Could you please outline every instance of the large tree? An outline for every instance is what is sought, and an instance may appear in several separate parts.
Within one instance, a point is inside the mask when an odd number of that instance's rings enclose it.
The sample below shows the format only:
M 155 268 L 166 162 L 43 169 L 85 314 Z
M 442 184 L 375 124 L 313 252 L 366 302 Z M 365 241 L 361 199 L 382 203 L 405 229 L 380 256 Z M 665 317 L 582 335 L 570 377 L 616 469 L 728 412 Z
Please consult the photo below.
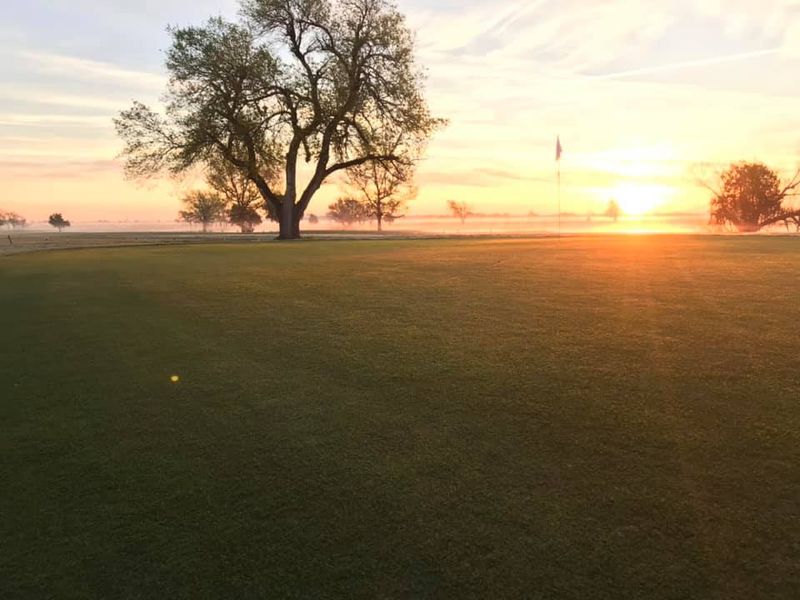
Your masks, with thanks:
M 242 0 L 243 18 L 237 24 L 214 17 L 205 26 L 171 29 L 173 41 L 165 62 L 170 75 L 166 112 L 162 115 L 138 102 L 116 119 L 117 131 L 124 141 L 129 176 L 151 176 L 166 170 L 178 174 L 200 163 L 223 159 L 240 169 L 254 182 L 269 208 L 280 219 L 280 238 L 289 239 L 300 237 L 300 222 L 313 196 L 330 176 L 374 161 L 409 164 L 418 158 L 431 133 L 443 122 L 431 116 L 423 92 L 424 77 L 415 60 L 413 35 L 391 0 Z
M 779 223 L 787 223 L 799 215 L 800 211 L 791 208 L 784 203 L 789 197 L 797 195 L 800 185 L 800 171 L 787 181 L 782 181 L 777 173 L 762 163 L 741 162 L 732 165 L 720 175 L 718 184 L 704 184 L 712 192 L 711 209 L 711 223 L 715 225 L 731 227 L 740 232 L 754 232 Z

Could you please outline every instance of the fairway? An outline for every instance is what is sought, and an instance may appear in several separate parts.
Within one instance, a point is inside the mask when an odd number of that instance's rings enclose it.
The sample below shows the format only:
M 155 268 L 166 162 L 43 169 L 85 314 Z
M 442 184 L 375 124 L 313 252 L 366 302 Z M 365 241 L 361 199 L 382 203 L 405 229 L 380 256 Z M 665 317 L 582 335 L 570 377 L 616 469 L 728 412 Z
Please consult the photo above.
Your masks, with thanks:
M 800 588 L 800 238 L 623 236 L 528 240 L 354 241 L 97 249 L 0 257 L 0 598 L 14 598 L 798 598 Z

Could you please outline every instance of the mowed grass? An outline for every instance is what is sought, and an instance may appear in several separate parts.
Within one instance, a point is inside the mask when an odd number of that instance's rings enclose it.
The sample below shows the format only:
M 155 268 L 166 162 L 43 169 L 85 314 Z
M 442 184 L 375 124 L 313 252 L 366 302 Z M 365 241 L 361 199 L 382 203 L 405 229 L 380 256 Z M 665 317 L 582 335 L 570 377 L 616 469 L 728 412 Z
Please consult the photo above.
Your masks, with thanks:
M 800 240 L 787 238 L 612 237 L 522 241 L 385 241 L 89 250 L 3 258 L 0 268 L 0 598 L 799 598 L 800 590 Z

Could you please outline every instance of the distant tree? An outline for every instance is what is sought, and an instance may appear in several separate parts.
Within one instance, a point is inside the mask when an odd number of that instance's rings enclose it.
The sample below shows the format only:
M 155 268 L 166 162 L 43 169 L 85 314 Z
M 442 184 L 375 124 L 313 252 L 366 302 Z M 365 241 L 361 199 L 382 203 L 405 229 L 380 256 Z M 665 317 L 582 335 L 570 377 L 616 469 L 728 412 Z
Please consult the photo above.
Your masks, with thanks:
M 319 223 L 319 217 L 318 217 L 313 213 L 309 215 L 308 220 L 309 224 L 315 225 Z
M 467 203 L 450 200 L 448 203 L 448 207 L 452 215 L 460 220 L 463 225 L 466 221 L 466 219 L 472 214 L 471 207 Z
M 703 183 L 713 194 L 710 206 L 711 224 L 732 228 L 740 232 L 757 232 L 766 227 L 780 223 L 789 224 L 800 212 L 784 204 L 788 197 L 796 196 L 800 187 L 800 169 L 790 180 L 782 181 L 777 173 L 762 163 L 754 162 L 740 162 L 732 165 L 720 175 L 717 184 Z
M 71 225 L 70 221 L 64 219 L 61 213 L 55 213 L 50 216 L 48 221 L 50 225 L 62 232 L 64 228 L 69 228 Z
M 263 220 L 256 207 L 238 204 L 233 204 L 228 209 L 227 213 L 229 222 L 234 225 L 240 228 L 241 233 L 254 233 L 255 227 L 261 224 Z
M 207 177 L 207 181 L 210 187 L 226 204 L 227 221 L 240 228 L 242 233 L 252 233 L 256 226 L 260 225 L 263 221 L 257 209 L 263 204 L 263 200 L 255 184 L 247 176 L 245 172 L 230 163 L 218 160 L 212 162 Z
M 201 191 L 194 191 L 187 194 L 182 200 L 186 209 L 180 212 L 180 217 L 183 222 L 201 224 L 204 233 L 207 233 L 210 225 L 224 220 L 226 205 L 225 200 L 216 193 Z
M 403 210 L 408 200 L 414 196 L 416 191 L 411 182 L 413 175 L 413 168 L 411 164 L 398 162 L 390 163 L 371 162 L 348 170 L 348 184 L 357 191 L 363 204 L 368 218 L 376 221 L 378 232 L 382 231 L 384 222 L 390 223 L 405 216 Z
M 133 177 L 152 176 L 166 170 L 176 174 L 219 157 L 245 171 L 269 206 L 268 212 L 280 220 L 280 239 L 300 238 L 300 223 L 313 197 L 326 180 L 347 169 L 373 161 L 390 162 L 412 159 L 420 154 L 430 136 L 443 122 L 431 116 L 424 94 L 424 74 L 416 62 L 414 36 L 393 0 L 240 0 L 242 19 L 237 23 L 214 17 L 203 26 L 172 29 L 166 64 L 170 76 L 166 96 L 166 109 L 162 114 L 138 102 L 115 120 L 117 131 L 125 143 L 126 172 Z M 304 186 L 297 178 L 301 160 L 309 165 L 310 176 Z M 390 148 L 383 146 L 386 139 L 401 140 Z
M 22 228 L 27 227 L 27 220 L 18 214 L 16 213 L 10 212 L 5 215 L 7 224 L 13 229 Z
M 6 226 L 12 229 L 23 228 L 27 226 L 27 220 L 16 213 L 0 211 L 0 227 Z
M 345 197 L 339 199 L 334 203 L 329 206 L 329 211 L 328 216 L 345 227 L 349 227 L 356 223 L 361 223 L 369 219 L 369 211 L 363 202 L 355 198 L 349 197 Z
M 616 223 L 619 219 L 622 214 L 622 211 L 620 206 L 616 200 L 611 200 L 608 205 L 604 214 L 607 217 L 611 218 Z

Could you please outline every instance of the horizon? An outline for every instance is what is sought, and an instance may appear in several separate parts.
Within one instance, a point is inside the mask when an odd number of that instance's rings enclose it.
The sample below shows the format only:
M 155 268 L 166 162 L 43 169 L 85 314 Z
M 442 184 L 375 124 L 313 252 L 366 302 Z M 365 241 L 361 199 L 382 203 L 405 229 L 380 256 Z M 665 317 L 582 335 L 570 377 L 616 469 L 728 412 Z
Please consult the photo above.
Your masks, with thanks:
M 409 216 L 443 213 L 448 199 L 468 202 L 476 213 L 556 213 L 555 141 L 562 137 L 563 213 L 600 213 L 611 199 L 619 202 L 625 215 L 708 212 L 708 193 L 696 185 L 696 170 L 703 165 L 717 167 L 741 160 L 760 160 L 785 175 L 797 167 L 800 142 L 792 127 L 800 94 L 800 80 L 791 76 L 800 62 L 800 5 L 788 2 L 730 2 L 686 1 L 655 9 L 645 3 L 507 2 L 487 7 L 478 2 L 441 1 L 431 4 L 416 0 L 398 2 L 417 36 L 417 57 L 428 73 L 427 94 L 434 115 L 450 119 L 449 126 L 434 135 L 415 178 L 420 195 L 409 205 Z M 124 3 L 87 0 L 67 10 L 44 0 L 11 7 L 0 45 L 11 60 L 0 67 L 4 87 L 0 95 L 0 185 L 5 191 L 1 207 L 40 222 L 56 210 L 77 222 L 175 219 L 182 193 L 199 186 L 197 174 L 176 181 L 165 178 L 145 183 L 124 180 L 119 155 L 123 145 L 113 131 L 112 118 L 136 99 L 157 107 L 166 79 L 162 49 L 167 48 L 166 24 L 201 24 L 212 14 L 236 17 L 236 1 L 164 2 L 148 9 L 125 7 Z M 309 211 L 322 215 L 341 189 L 335 182 L 322 188 Z M 58 37 L 48 33 L 55 21 L 66 23 Z

